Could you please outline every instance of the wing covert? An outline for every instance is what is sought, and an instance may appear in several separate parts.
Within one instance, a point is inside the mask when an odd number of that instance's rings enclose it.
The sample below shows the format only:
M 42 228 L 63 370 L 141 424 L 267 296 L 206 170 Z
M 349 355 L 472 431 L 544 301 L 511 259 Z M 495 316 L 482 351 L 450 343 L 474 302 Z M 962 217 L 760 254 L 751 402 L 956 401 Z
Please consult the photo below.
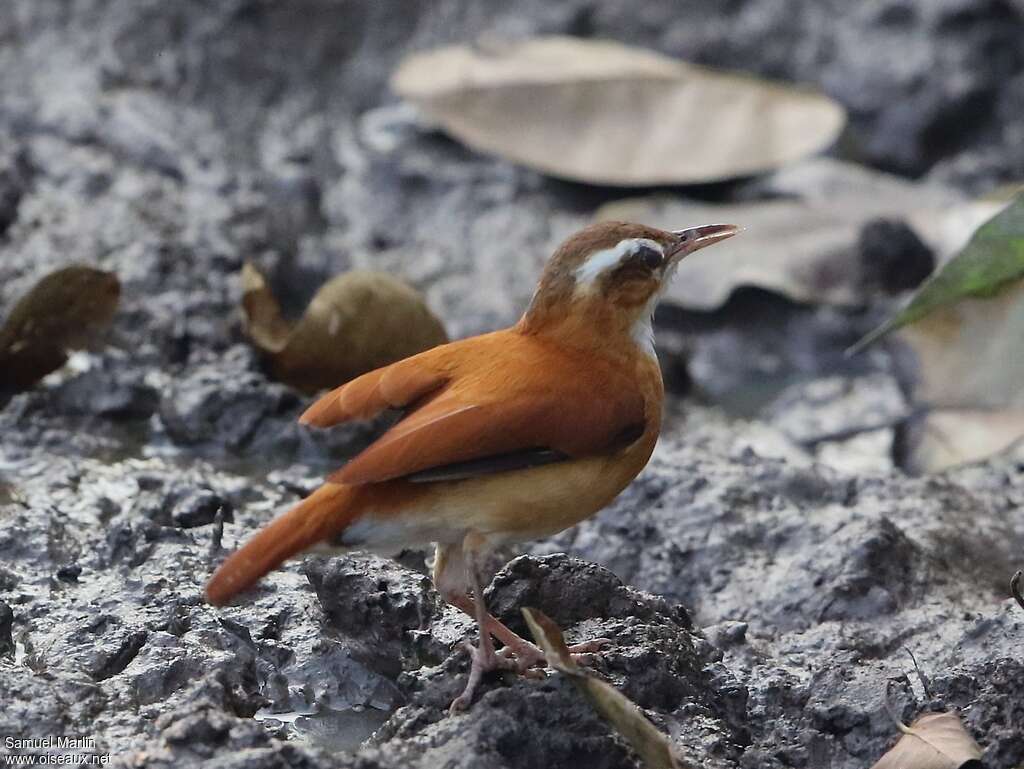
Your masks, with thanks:
M 423 398 L 409 414 L 328 479 L 332 482 L 352 485 L 374 483 L 409 476 L 433 480 L 429 471 L 471 463 L 474 475 L 507 469 L 506 456 L 545 454 L 549 458 L 556 454 L 569 458 L 591 455 L 623 446 L 643 433 L 645 424 L 644 399 L 636 382 L 609 364 L 589 359 L 565 359 L 567 353 L 538 345 L 531 347 L 529 338 L 518 337 L 504 349 L 495 348 L 475 366 L 471 358 L 464 371 L 454 370 L 446 385 Z
M 388 409 L 406 407 L 446 384 L 448 376 L 444 370 L 436 364 L 436 351 L 442 348 L 435 348 L 424 353 L 364 374 L 344 384 L 321 397 L 300 416 L 300 423 L 322 427 L 328 427 L 354 420 L 370 419 Z

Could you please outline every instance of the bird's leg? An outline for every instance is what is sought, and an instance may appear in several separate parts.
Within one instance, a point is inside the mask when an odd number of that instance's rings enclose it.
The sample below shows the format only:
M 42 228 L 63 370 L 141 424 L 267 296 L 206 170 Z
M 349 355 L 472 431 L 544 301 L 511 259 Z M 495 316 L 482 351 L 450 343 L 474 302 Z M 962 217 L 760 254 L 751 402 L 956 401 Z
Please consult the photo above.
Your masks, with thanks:
M 479 627 L 504 644 L 504 648 L 495 653 L 500 657 L 507 659 L 514 658 L 516 671 L 524 674 L 536 665 L 547 662 L 544 653 L 533 643 L 517 634 L 488 612 L 483 602 L 482 589 L 478 594 L 474 588 L 475 601 L 465 593 L 465 578 L 471 574 L 479 584 L 480 580 L 475 567 L 468 563 L 464 549 L 438 544 L 434 565 L 434 582 L 446 601 L 477 620 Z M 595 653 L 610 643 L 609 639 L 600 638 L 568 647 L 577 663 L 588 664 L 593 662 Z
M 483 590 L 479 573 L 477 560 L 471 553 L 468 559 L 467 570 L 472 586 L 475 601 L 470 601 L 470 606 L 474 608 L 479 632 L 479 641 L 476 647 L 469 646 L 471 657 L 471 666 L 468 680 L 463 693 L 452 702 L 450 707 L 451 713 L 468 708 L 483 675 L 495 669 L 516 669 L 516 662 L 496 653 L 487 620 L 493 618 L 487 613 L 483 597 Z

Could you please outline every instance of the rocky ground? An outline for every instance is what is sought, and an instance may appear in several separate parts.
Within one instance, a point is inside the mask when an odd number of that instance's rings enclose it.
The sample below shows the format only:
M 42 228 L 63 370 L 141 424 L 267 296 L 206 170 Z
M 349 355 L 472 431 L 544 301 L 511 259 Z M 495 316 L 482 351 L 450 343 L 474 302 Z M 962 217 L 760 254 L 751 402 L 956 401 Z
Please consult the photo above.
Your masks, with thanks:
M 454 337 L 491 329 L 515 319 L 551 246 L 621 192 L 561 183 L 468 151 L 418 125 L 386 92 L 385 78 L 404 52 L 486 34 L 566 33 L 618 38 L 703 62 L 815 83 L 847 106 L 852 120 L 837 154 L 918 178 L 922 190 L 980 191 L 1024 176 L 1024 6 L 1000 0 L 896 0 L 873 3 L 741 1 L 714 7 L 699 2 L 365 2 L 314 0 L 309 3 L 8 0 L 0 8 L 0 303 L 3 312 L 44 273 L 75 260 L 118 272 L 123 300 L 106 348 L 81 355 L 35 390 L 15 396 L 0 411 L 0 730 L 3 737 L 90 736 L 121 765 L 257 767 L 633 767 L 637 759 L 564 678 L 489 681 L 467 715 L 444 716 L 469 666 L 457 645 L 471 626 L 433 593 L 420 553 L 406 554 L 401 565 L 366 554 L 295 562 L 266 580 L 248 602 L 217 611 L 203 603 L 200 589 L 215 563 L 267 518 L 313 488 L 323 473 L 366 444 L 373 425 L 312 434 L 293 423 L 307 398 L 268 379 L 241 332 L 238 271 L 247 257 L 264 267 L 288 308 L 299 311 L 323 279 L 355 265 L 399 273 L 422 290 Z M 1008 576 L 1022 565 L 1024 466 L 1009 457 L 921 478 L 903 473 L 898 449 L 914 416 L 898 367 L 885 347 L 848 362 L 840 353 L 885 311 L 885 301 L 855 308 L 800 305 L 764 291 L 743 288 L 714 313 L 669 308 L 659 316 L 661 356 L 672 393 L 662 441 L 649 468 L 609 510 L 507 564 L 489 586 L 494 611 L 521 629 L 518 606 L 540 607 L 577 638 L 608 636 L 615 642 L 595 669 L 634 699 L 694 766 L 868 768 L 896 738 L 888 708 L 909 720 L 926 709 L 959 708 L 992 769 L 1024 765 L 1023 611 L 1006 597 Z M 707 200 L 749 199 L 773 193 L 771 178 L 685 191 Z

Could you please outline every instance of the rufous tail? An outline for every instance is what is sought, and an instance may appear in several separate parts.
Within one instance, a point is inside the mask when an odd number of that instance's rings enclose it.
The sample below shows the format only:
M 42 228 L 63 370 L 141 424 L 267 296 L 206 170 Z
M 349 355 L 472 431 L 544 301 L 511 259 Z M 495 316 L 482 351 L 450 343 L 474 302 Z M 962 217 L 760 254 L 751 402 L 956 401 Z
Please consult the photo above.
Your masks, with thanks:
M 337 537 L 361 512 L 355 502 L 355 489 L 342 484 L 325 483 L 305 499 L 263 528 L 222 564 L 208 582 L 205 590 L 207 599 L 213 605 L 224 605 L 234 596 L 252 586 L 262 577 L 290 557 L 299 553 L 322 541 Z

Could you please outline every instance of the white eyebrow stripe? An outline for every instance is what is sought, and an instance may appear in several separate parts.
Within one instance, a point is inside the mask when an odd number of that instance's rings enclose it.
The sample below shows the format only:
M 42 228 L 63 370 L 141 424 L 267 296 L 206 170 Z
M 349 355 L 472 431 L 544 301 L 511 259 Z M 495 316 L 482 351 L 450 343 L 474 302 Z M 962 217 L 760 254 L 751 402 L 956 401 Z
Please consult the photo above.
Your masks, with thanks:
M 664 253 L 662 246 L 654 240 L 643 238 L 633 238 L 620 241 L 616 246 L 592 253 L 575 271 L 574 276 L 578 285 L 591 283 L 600 275 L 609 269 L 619 265 L 625 257 L 632 253 L 641 245 L 649 246 L 662 254 Z

